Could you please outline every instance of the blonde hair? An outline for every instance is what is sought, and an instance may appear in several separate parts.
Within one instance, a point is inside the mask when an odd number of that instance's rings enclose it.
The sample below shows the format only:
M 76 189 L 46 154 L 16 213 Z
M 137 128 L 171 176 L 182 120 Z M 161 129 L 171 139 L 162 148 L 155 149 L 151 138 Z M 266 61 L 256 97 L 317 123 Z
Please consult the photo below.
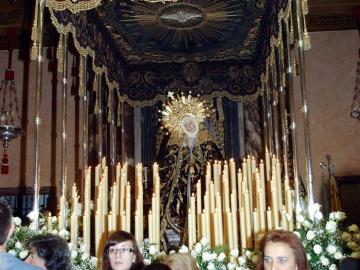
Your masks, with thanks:
M 193 257 L 188 253 L 173 253 L 175 254 L 171 254 L 164 259 L 163 263 L 168 265 L 172 270 L 199 270 Z

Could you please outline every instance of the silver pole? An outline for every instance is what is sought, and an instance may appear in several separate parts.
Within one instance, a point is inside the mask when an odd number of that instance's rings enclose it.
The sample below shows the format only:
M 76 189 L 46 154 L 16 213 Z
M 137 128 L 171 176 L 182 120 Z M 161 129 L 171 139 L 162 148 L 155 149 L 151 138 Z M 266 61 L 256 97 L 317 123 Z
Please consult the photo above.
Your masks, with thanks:
M 265 97 L 267 111 L 266 114 L 267 114 L 268 134 L 269 152 L 270 156 L 273 155 L 274 151 L 274 145 L 273 126 L 272 114 L 271 95 L 271 90 L 269 84 L 270 76 L 268 73 L 268 77 L 266 81 L 265 87 L 266 95 L 266 99 Z
M 98 100 L 99 104 L 98 123 L 98 128 L 97 132 L 98 138 L 98 161 L 100 164 L 102 159 L 103 153 L 103 138 L 102 134 L 103 130 L 103 125 L 102 104 L 102 76 L 100 75 L 96 75 L 94 76 L 98 76 L 98 89 L 97 93 L 99 96 Z
M 292 158 L 294 178 L 295 198 L 295 204 L 296 212 L 299 213 L 302 209 L 301 205 L 300 196 L 300 189 L 298 165 L 297 140 L 296 130 L 295 107 L 294 102 L 293 75 L 294 77 L 291 61 L 290 36 L 289 38 L 289 23 L 286 19 L 283 22 L 284 27 L 285 39 L 286 71 L 287 75 L 286 77 L 288 92 L 289 103 L 290 117 L 290 122 L 291 122 L 290 126 L 291 136 Z
M 308 204 L 308 209 L 310 218 L 314 218 L 314 197 L 313 180 L 312 163 L 312 159 L 310 139 L 309 116 L 309 111 L 306 86 L 305 69 L 304 45 L 303 34 L 302 13 L 300 0 L 295 0 L 295 9 L 297 32 L 297 44 L 299 63 L 300 80 L 302 103 L 302 107 L 304 127 L 304 140 L 305 144 L 306 164 L 307 182 Z
M 68 36 L 66 33 L 64 36 L 63 57 L 62 84 L 62 95 L 63 93 L 62 100 L 62 133 L 61 156 L 61 195 L 65 197 L 66 198 L 67 166 L 67 149 L 66 151 L 67 145 L 67 135 L 66 131 L 67 117 L 67 74 L 68 52 Z
M 275 48 L 278 71 L 277 77 L 279 85 L 280 107 L 281 130 L 282 146 L 283 154 L 284 174 L 284 178 L 288 180 L 289 180 L 288 159 L 288 148 L 287 125 L 287 115 L 285 101 L 285 91 L 283 78 L 283 74 L 284 66 L 283 59 L 282 48 L 280 48 L 281 44 L 279 45 L 280 46 Z
M 264 134 L 263 138 L 264 142 L 264 147 L 266 151 L 269 151 L 269 143 L 268 132 L 267 115 L 267 109 L 266 96 L 265 84 L 262 80 L 262 90 L 263 92 L 261 98 L 261 102 L 263 110 L 262 115 L 263 113 L 263 128 Z
M 110 114 L 111 114 L 110 125 L 110 137 L 111 135 L 110 143 L 110 147 L 111 151 L 110 155 L 111 159 L 111 164 L 115 169 L 115 156 L 116 138 L 116 131 L 114 118 L 114 95 L 113 90 L 109 90 L 111 95 Z
M 279 158 L 280 156 L 280 152 L 279 131 L 279 121 L 278 100 L 278 85 L 276 79 L 276 71 L 275 64 L 277 63 L 272 63 L 274 64 L 270 67 L 271 73 L 271 79 L 272 83 L 271 87 L 272 91 L 272 103 L 273 123 L 273 130 L 275 153 L 276 157 Z
M 34 194 L 33 211 L 35 215 L 34 223 L 35 225 L 35 229 L 37 229 L 39 224 L 39 202 L 40 180 L 40 127 L 41 121 L 40 114 L 41 100 L 42 86 L 42 82 L 43 52 L 43 28 L 44 12 L 45 0 L 39 0 L 39 6 L 35 7 L 39 9 L 37 13 L 38 15 L 38 22 L 39 26 L 38 31 L 39 36 L 38 37 L 39 41 L 38 45 L 37 64 L 36 82 L 35 103 L 35 124 L 34 145 L 35 151 L 34 149 L 35 156 L 34 161 L 35 165 L 34 172 Z
M 88 105 L 89 107 L 88 101 L 87 80 L 87 57 L 85 56 L 81 56 L 79 57 L 83 57 L 83 70 L 80 70 L 81 73 L 82 71 L 84 83 L 84 90 L 82 102 L 83 102 L 83 164 L 84 180 L 85 178 L 85 170 L 87 169 L 88 163 L 88 112 Z

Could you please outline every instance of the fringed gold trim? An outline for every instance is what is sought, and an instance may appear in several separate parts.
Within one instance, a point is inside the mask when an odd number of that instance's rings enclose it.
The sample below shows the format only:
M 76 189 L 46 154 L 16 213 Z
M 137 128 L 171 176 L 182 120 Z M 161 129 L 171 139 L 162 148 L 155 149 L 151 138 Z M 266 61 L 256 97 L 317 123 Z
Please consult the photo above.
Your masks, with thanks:
M 93 82 L 93 91 L 94 91 L 96 95 L 94 109 L 94 114 L 97 115 L 99 114 L 99 96 L 100 92 L 98 88 L 98 76 L 100 75 L 96 74 L 95 74 Z
M 109 90 L 108 93 L 108 105 L 107 103 L 108 111 L 108 123 L 111 123 L 113 119 L 113 90 Z
M 84 56 L 80 55 L 79 70 L 79 88 L 78 93 L 80 97 L 83 97 L 85 92 L 84 80 L 86 75 L 85 76 L 84 63 Z
M 302 0 L 301 3 L 302 11 L 303 15 L 307 15 L 309 12 L 308 4 L 307 0 Z
M 38 23 L 39 9 L 39 0 L 36 0 L 35 4 L 35 8 L 34 19 L 32 28 L 31 39 L 33 43 L 31 50 L 31 54 L 30 57 L 32 61 L 35 61 L 37 57 L 38 53 L 39 45 L 39 27 Z
M 217 110 L 219 117 L 219 121 L 224 121 L 225 117 L 224 115 L 223 106 L 222 97 L 218 97 L 216 100 L 217 104 Z
M 95 65 L 95 52 L 89 47 L 83 48 L 80 44 L 76 38 L 76 29 L 70 22 L 69 24 L 65 26 L 59 23 L 57 19 L 54 14 L 54 10 L 50 8 L 49 9 L 51 17 L 51 20 L 58 32 L 63 34 L 72 33 L 73 37 L 74 44 L 76 48 L 80 55 L 84 56 L 88 55 L 92 57 L 92 66 L 94 73 L 100 75 L 103 73 L 105 74 L 105 78 L 107 86 L 111 89 L 118 89 L 119 87 L 118 83 L 116 82 L 110 82 L 108 78 L 108 71 L 106 67 L 105 66 L 99 67 Z
M 117 106 L 117 117 L 116 126 L 119 127 L 121 126 L 121 108 L 122 98 L 120 94 L 120 91 L 118 90 L 116 91 L 118 99 Z
M 311 49 L 311 45 L 309 33 L 308 34 L 307 28 L 305 15 L 303 13 L 303 30 L 304 28 L 303 32 L 304 46 L 304 50 L 309 50 Z
M 64 58 L 64 42 L 65 38 L 63 34 L 60 34 L 57 50 L 56 56 L 57 60 L 57 70 L 59 73 L 63 72 Z
M 83 11 L 95 8 L 101 3 L 101 0 L 79 0 L 75 1 L 69 0 L 46 0 L 46 4 L 48 7 L 53 9 L 57 11 L 62 11 L 66 9 L 67 9 L 73 13 L 77 13 Z

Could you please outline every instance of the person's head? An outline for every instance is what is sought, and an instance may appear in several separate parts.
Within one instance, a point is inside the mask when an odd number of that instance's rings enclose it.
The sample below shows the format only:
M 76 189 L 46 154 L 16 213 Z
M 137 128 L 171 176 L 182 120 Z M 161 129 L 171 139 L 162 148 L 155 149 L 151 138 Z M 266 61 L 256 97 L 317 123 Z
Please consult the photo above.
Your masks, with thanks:
M 172 269 L 170 270 L 198 270 L 198 268 L 194 259 L 189 253 L 173 253 L 166 257 L 166 258 L 162 261 Z
M 105 243 L 103 255 L 103 270 L 128 270 L 134 267 L 142 266 L 143 262 L 143 259 L 135 239 L 133 235 L 127 232 L 123 231 L 116 231 L 110 235 L 109 239 Z
M 257 270 L 309 270 L 309 268 L 305 250 L 300 240 L 294 233 L 286 231 L 280 230 L 275 230 L 264 235 L 264 236 L 260 242 L 259 249 L 259 260 Z
M 172 270 L 169 266 L 163 263 L 152 263 L 152 264 L 145 266 L 143 270 Z
M 26 262 L 35 266 L 39 267 L 43 269 L 52 270 L 71 270 L 70 257 L 70 251 L 67 242 L 62 238 L 56 235 L 50 234 L 45 234 L 43 235 L 38 235 L 31 238 L 28 244 L 29 255 L 25 261 Z
M 0 246 L 1 246 L 5 245 L 6 240 L 8 240 L 11 236 L 13 232 L 14 228 L 14 226 L 12 222 L 12 210 L 6 200 L 0 198 L 0 221 L 1 219 L 0 226 Z

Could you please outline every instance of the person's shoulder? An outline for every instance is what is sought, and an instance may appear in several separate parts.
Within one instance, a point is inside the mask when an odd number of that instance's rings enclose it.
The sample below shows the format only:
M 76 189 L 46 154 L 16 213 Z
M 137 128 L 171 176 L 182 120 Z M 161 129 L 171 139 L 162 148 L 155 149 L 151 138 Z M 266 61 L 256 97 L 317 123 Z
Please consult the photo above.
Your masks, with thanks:
M 0 252 L 0 262 L 1 270 L 10 270 L 14 269 L 19 270 L 39 270 L 40 268 L 33 266 L 22 261 L 18 259 L 14 256 L 11 254 L 4 252 Z

